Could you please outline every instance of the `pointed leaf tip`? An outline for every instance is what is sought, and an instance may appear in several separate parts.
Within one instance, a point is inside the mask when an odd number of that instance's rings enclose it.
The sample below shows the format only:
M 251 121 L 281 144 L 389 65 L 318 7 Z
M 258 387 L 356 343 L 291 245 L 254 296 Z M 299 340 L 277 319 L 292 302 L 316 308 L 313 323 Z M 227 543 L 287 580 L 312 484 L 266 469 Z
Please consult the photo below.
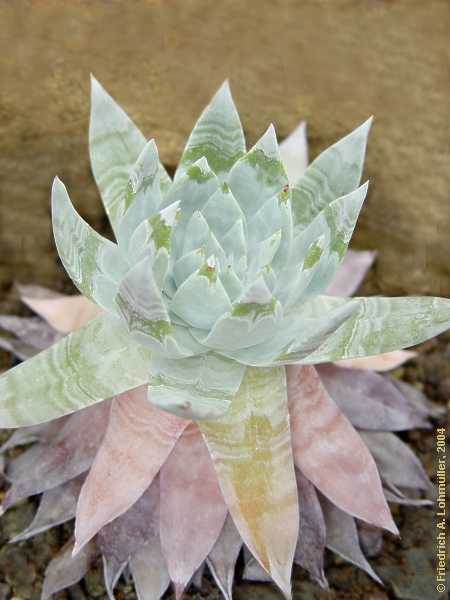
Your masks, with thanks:
M 232 94 L 231 96 L 231 91 L 229 81 L 228 79 L 225 79 L 220 86 L 217 92 L 216 91 L 215 97 L 219 98 L 222 97 L 229 97 L 231 100 Z
M 261 150 L 270 158 L 279 158 L 279 150 L 275 127 L 272 122 L 262 136 L 256 143 L 253 148 Z
M 183 584 L 176 583 L 174 584 L 175 592 L 175 600 L 182 600 L 185 589 L 185 585 Z
M 245 141 L 238 113 L 233 100 L 227 79 L 222 84 L 200 116 L 190 135 L 183 153 L 175 177 L 176 181 L 200 156 L 206 156 L 212 169 L 220 178 L 224 178 L 233 165 L 245 153 Z

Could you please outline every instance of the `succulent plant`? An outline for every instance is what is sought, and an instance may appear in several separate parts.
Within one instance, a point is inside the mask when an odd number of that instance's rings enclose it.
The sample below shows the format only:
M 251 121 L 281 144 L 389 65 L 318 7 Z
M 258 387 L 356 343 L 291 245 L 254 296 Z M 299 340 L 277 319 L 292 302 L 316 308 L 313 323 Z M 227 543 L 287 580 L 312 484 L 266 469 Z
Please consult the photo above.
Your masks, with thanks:
M 13 462 L 6 473 L 12 482 L 4 507 L 32 494 L 45 492 L 32 532 L 73 517 L 76 510 L 75 544 L 50 566 L 45 596 L 82 576 L 97 547 L 102 554 L 109 593 L 128 564 L 141 598 L 160 597 L 172 579 L 178 598 L 206 559 L 225 597 L 230 599 L 235 560 L 243 542 L 254 558 L 247 562 L 247 576 L 262 577 L 261 566 L 288 598 L 293 558 L 324 585 L 323 551 L 326 544 L 373 574 L 360 549 L 356 522 L 367 524 L 397 532 L 385 498 L 406 503 L 405 489 L 429 485 L 420 464 L 390 431 L 425 425 L 429 408 L 417 392 L 362 368 L 375 365 L 383 371 L 411 356 L 397 351 L 442 332 L 450 326 L 450 301 L 439 298 L 350 298 L 374 255 L 346 252 L 368 185 L 359 186 L 370 120 L 304 166 L 306 151 L 303 125 L 279 149 L 272 125 L 248 153 L 239 118 L 226 83 L 221 87 L 193 129 L 172 182 L 159 161 L 155 143 L 146 139 L 107 93 L 93 79 L 90 145 L 92 169 L 118 243 L 102 238 L 77 214 L 62 183 L 56 178 L 52 193 L 53 228 L 58 251 L 66 270 L 85 298 L 26 295 L 30 306 L 49 320 L 52 330 L 37 320 L 2 322 L 20 335 L 8 346 L 27 358 L 31 332 L 39 347 L 56 342 L 0 377 L 0 427 L 21 427 L 8 445 L 34 440 L 39 443 Z M 358 434 L 352 425 L 377 431 Z M 410 468 L 399 468 L 399 456 Z

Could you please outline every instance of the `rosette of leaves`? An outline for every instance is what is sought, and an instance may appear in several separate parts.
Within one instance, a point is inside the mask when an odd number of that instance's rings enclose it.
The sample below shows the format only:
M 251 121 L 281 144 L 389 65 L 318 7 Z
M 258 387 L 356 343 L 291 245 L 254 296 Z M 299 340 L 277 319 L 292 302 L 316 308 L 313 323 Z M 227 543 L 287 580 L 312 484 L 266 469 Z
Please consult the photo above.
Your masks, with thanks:
M 331 294 L 329 286 L 344 258 L 368 185 L 359 186 L 370 121 L 321 154 L 301 175 L 301 159 L 295 151 L 299 131 L 279 150 L 272 125 L 251 150 L 246 151 L 242 128 L 227 85 L 222 86 L 193 129 L 172 183 L 158 159 L 157 149 L 93 79 L 90 142 L 92 168 L 118 243 L 101 238 L 76 212 L 61 181 L 55 180 L 52 197 L 54 234 L 61 259 L 73 281 L 88 300 L 73 298 L 80 316 L 98 316 L 0 378 L 0 426 L 9 427 L 32 426 L 24 431 L 43 439 L 45 451 L 35 453 L 49 477 L 38 478 L 46 488 L 36 490 L 26 457 L 8 475 L 13 483 L 5 506 L 32 493 L 45 492 L 69 481 L 77 490 L 68 494 L 78 499 L 73 566 L 78 574 L 92 555 L 96 534 L 104 555 L 106 580 L 110 589 L 128 563 L 139 591 L 152 585 L 154 598 L 173 580 L 179 598 L 195 572 L 207 558 L 226 598 L 231 596 L 229 555 L 244 542 L 256 562 L 289 598 L 292 561 L 298 554 L 316 579 L 325 583 L 320 560 L 325 543 L 337 549 L 330 532 L 344 521 L 332 508 L 348 514 L 353 550 L 359 548 L 355 520 L 396 532 L 373 456 L 345 415 L 364 421 L 364 412 L 352 395 L 338 408 L 339 382 L 347 377 L 347 389 L 359 390 L 359 369 L 314 365 L 369 356 L 414 345 L 450 327 L 450 301 L 438 298 L 349 298 L 348 285 L 339 297 Z M 315 532 L 323 542 L 312 559 L 299 530 L 299 515 L 316 514 Z M 389 389 L 406 412 L 424 421 L 427 412 L 416 398 L 406 400 L 396 387 Z M 404 499 L 405 482 L 388 476 L 385 482 L 396 499 Z M 385 438 L 370 442 L 381 457 L 378 464 L 388 462 Z M 47 461 L 49 445 L 59 449 L 58 459 Z M 67 574 L 70 551 L 61 558 Z M 350 255 L 350 272 L 359 261 Z M 324 537 L 326 512 L 329 539 Z M 371 395 L 360 392 L 362 404 Z M 347 558 L 357 561 L 348 549 Z

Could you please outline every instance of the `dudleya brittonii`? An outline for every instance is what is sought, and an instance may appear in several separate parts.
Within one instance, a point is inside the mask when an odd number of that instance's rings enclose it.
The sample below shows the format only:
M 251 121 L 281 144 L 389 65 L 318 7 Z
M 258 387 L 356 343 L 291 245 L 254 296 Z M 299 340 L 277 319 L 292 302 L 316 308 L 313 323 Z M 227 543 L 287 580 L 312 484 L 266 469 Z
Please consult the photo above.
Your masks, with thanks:
M 367 190 L 367 184 L 359 186 L 370 120 L 319 156 L 292 187 L 288 181 L 272 125 L 247 153 L 242 128 L 227 82 L 221 87 L 192 130 L 173 183 L 160 163 L 154 140 L 148 141 L 96 81 L 93 79 L 90 142 L 92 168 L 117 239 L 117 245 L 98 235 L 74 210 L 63 183 L 55 179 L 52 195 L 54 233 L 62 263 L 81 292 L 107 311 L 93 323 L 26 365 L 26 372 L 14 371 L 1 381 L 1 425 L 14 426 L 47 420 L 145 383 L 152 403 L 177 414 L 195 419 L 216 418 L 227 411 L 248 366 L 267 367 L 292 363 L 311 364 L 379 353 L 415 344 L 449 327 L 450 302 L 434 298 L 334 298 L 323 295 L 345 253 Z M 43 402 L 34 402 L 37 385 Z
M 360 550 L 357 529 L 363 522 L 397 532 L 386 501 L 411 502 L 403 488 L 427 489 L 428 481 L 416 459 L 391 432 L 425 424 L 429 410 L 422 399 L 371 372 L 358 372 L 358 360 L 315 367 L 311 364 L 374 354 L 416 343 L 449 327 L 450 302 L 434 298 L 384 299 L 338 298 L 331 293 L 352 294 L 371 259 L 351 252 L 335 290 L 328 285 L 343 257 L 367 188 L 359 185 L 369 121 L 321 155 L 300 176 L 298 134 L 289 138 L 280 152 L 290 178 L 285 174 L 272 127 L 246 155 L 240 122 L 225 83 L 193 129 L 173 184 L 159 163 L 156 149 L 94 80 L 90 149 L 93 169 L 119 245 L 99 237 L 76 213 L 61 182 L 54 181 L 54 227 L 59 253 L 71 277 L 86 297 L 59 298 L 45 291 L 23 293 L 25 301 L 54 327 L 50 332 L 34 321 L 1 321 L 16 332 L 35 327 L 32 346 L 41 349 L 85 322 L 85 326 L 0 378 L 0 426 L 15 427 L 53 420 L 47 425 L 19 430 L 5 448 L 36 439 L 38 444 L 9 465 L 7 474 L 12 484 L 3 502 L 4 509 L 35 493 L 45 492 L 36 519 L 24 536 L 73 517 L 76 509 L 75 541 L 48 566 L 43 598 L 81 578 L 97 551 L 103 555 L 108 593 L 128 564 L 140 597 L 160 597 L 171 580 L 180 599 L 193 574 L 206 560 L 226 599 L 230 600 L 235 562 L 243 541 L 253 556 L 246 565 L 247 576 L 261 579 L 269 574 L 289 598 L 292 560 L 302 565 L 324 586 L 323 552 L 326 545 L 375 576 Z M 369 358 L 365 367 L 384 370 L 411 357 L 407 352 Z

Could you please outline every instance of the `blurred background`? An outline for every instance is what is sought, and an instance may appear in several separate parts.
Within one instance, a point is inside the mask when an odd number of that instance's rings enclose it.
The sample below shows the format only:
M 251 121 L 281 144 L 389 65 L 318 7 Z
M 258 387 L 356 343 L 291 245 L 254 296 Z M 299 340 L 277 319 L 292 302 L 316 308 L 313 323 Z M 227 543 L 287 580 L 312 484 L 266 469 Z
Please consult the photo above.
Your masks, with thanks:
M 163 161 L 171 170 L 176 165 L 188 134 L 204 105 L 225 78 L 229 78 L 250 144 L 255 142 L 272 120 L 281 140 L 304 118 L 307 122 L 312 157 L 373 114 L 375 119 L 370 138 L 364 178 L 370 178 L 370 191 L 353 243 L 355 247 L 379 250 L 378 260 L 365 291 L 384 294 L 425 293 L 450 296 L 450 148 L 449 58 L 450 6 L 448 0 L 270 0 L 248 1 L 169 0 L 97 1 L 7 0 L 0 1 L 0 79 L 0 286 L 3 304 L 9 303 L 12 280 L 61 288 L 66 277 L 58 264 L 50 228 L 50 185 L 55 174 L 63 179 L 79 212 L 98 230 L 106 232 L 101 205 L 90 172 L 87 143 L 89 104 L 89 75 L 91 71 L 150 138 L 155 137 Z
M 69 0 L 0 0 L 0 311 L 19 312 L 19 305 L 12 282 L 36 283 L 62 291 L 73 291 L 58 261 L 50 228 L 50 185 L 55 174 L 64 181 L 80 214 L 103 234 L 110 232 L 90 171 L 88 156 L 89 72 L 94 74 L 149 138 L 155 138 L 164 164 L 173 172 L 195 119 L 223 80 L 229 78 L 250 145 L 274 122 L 280 141 L 303 119 L 307 121 L 311 158 L 374 114 L 375 120 L 370 137 L 364 179 L 370 179 L 370 190 L 353 242 L 353 248 L 378 250 L 378 259 L 364 287 L 364 293 L 450 295 L 450 76 L 450 4 L 448 0 L 205 0 Z M 423 600 L 431 597 L 433 573 L 433 514 L 430 509 L 396 510 L 395 517 L 401 526 L 402 540 L 388 539 L 384 553 L 373 565 L 389 585 L 384 591 L 363 573 L 336 561 L 329 564 L 330 592 L 320 591 L 301 574 L 296 574 L 295 599 L 388 599 Z M 33 511 L 33 503 L 26 503 L 7 513 L 0 526 L 0 598 L 38 599 L 43 570 L 69 533 L 63 528 L 15 546 L 5 545 L 6 540 L 28 524 Z M 421 358 L 396 374 L 415 384 L 444 405 L 450 397 L 450 336 L 425 344 Z M 412 433 L 407 436 L 432 476 L 435 457 L 432 433 Z M 83 585 L 60 597 L 105 598 L 99 570 L 93 570 Z M 242 584 L 236 588 L 236 600 L 265 600 L 281 598 L 274 589 Z M 192 592 L 192 598 L 220 598 L 212 586 L 202 595 Z M 134 598 L 131 588 L 122 583 L 118 597 Z

